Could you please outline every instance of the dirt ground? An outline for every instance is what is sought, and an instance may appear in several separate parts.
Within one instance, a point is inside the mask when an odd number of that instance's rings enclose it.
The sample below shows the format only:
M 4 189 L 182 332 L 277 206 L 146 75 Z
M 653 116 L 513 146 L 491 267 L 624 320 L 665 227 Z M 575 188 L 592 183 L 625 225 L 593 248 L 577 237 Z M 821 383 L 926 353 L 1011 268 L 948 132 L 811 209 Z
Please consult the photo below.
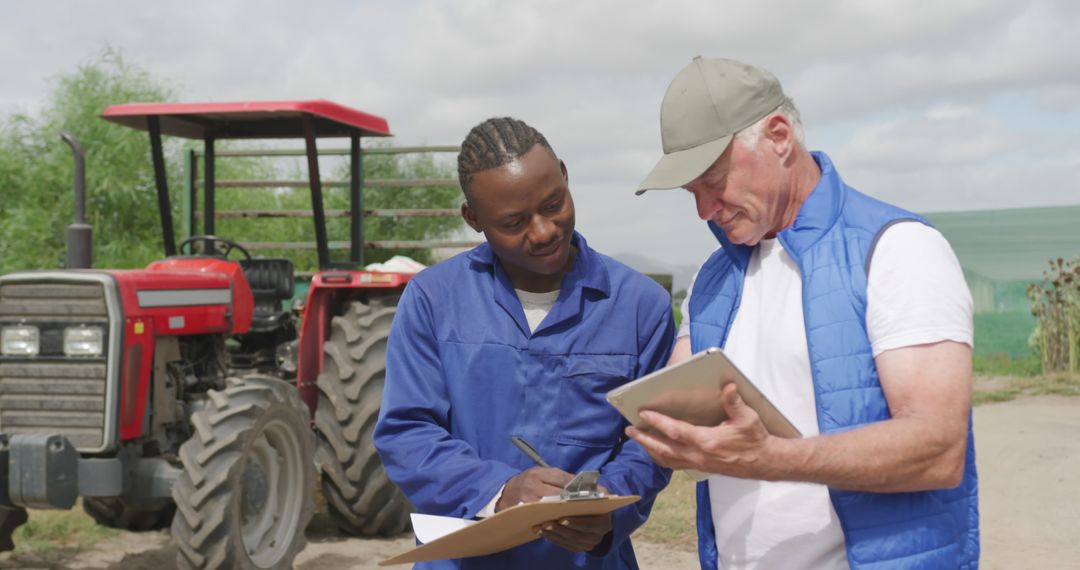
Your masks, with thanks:
M 975 408 L 976 454 L 979 471 L 983 569 L 1030 568 L 1052 569 L 1076 568 L 1080 555 L 1080 452 L 1080 398 L 1039 396 L 1022 398 L 1009 402 L 983 405 Z M 161 570 L 174 567 L 175 549 L 166 533 L 122 533 L 121 537 L 90 550 L 79 552 L 56 552 L 30 559 L 0 556 L 0 568 L 59 570 Z M 296 558 L 297 570 L 375 570 L 378 561 L 408 549 L 413 543 L 411 536 L 389 540 L 347 539 L 328 533 L 317 523 L 308 532 L 309 546 Z M 686 570 L 697 569 L 696 553 L 690 548 L 638 543 L 637 550 L 642 569 Z

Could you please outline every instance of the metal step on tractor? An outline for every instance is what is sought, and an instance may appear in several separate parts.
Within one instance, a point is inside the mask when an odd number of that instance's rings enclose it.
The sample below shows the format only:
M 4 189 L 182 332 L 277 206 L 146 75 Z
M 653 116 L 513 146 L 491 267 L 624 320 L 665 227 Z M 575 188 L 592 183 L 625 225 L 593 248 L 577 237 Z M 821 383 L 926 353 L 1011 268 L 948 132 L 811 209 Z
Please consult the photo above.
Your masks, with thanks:
M 412 274 L 363 271 L 364 247 L 465 247 L 472 244 L 449 242 L 365 242 L 362 218 L 380 213 L 362 209 L 361 137 L 391 135 L 385 119 L 325 101 L 202 104 L 131 104 L 108 107 L 103 119 L 148 132 L 166 257 L 137 270 L 90 269 L 90 228 L 82 222 L 81 147 L 69 138 L 76 155 L 76 223 L 69 228 L 69 269 L 17 272 L 0 278 L 0 549 L 12 549 L 12 531 L 27 519 L 26 509 L 71 509 L 80 497 L 85 511 L 102 524 L 136 531 L 170 526 L 178 545 L 177 567 L 188 569 L 286 569 L 305 545 L 304 530 L 313 515 L 317 470 L 331 517 L 342 531 L 357 536 L 394 535 L 408 528 L 411 505 L 386 476 L 371 441 L 384 379 L 386 342 L 397 299 Z M 286 244 L 245 244 L 215 235 L 215 140 L 300 138 L 304 140 L 319 268 L 312 276 L 305 300 L 291 303 L 296 273 L 290 259 L 253 257 L 248 249 L 286 248 Z M 203 231 L 176 244 L 162 145 L 163 134 L 204 141 L 201 216 L 189 209 L 186 225 L 194 229 L 201 218 Z M 328 213 L 350 220 L 349 242 L 329 242 L 316 142 L 319 137 L 348 137 L 351 174 L 348 183 L 350 209 Z M 332 262 L 330 248 L 348 249 L 348 261 Z M 383 187 L 424 186 L 424 182 L 384 181 Z M 425 210 L 414 215 L 456 215 L 456 211 Z M 380 215 L 408 216 L 409 210 L 394 210 Z M 272 211 L 250 217 L 273 217 Z

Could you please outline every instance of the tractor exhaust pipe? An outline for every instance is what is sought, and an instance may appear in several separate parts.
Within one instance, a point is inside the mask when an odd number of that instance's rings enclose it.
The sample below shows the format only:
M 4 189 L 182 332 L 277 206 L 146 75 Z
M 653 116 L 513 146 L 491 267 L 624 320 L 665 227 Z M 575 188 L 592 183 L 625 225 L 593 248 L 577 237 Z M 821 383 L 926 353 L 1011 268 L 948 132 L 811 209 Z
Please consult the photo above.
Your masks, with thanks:
M 86 223 L 85 216 L 86 195 L 85 182 L 85 168 L 84 151 L 80 143 L 71 133 L 62 130 L 61 137 L 71 148 L 74 156 L 74 198 L 75 220 L 67 229 L 67 269 L 85 269 L 91 267 L 92 255 L 92 227 Z

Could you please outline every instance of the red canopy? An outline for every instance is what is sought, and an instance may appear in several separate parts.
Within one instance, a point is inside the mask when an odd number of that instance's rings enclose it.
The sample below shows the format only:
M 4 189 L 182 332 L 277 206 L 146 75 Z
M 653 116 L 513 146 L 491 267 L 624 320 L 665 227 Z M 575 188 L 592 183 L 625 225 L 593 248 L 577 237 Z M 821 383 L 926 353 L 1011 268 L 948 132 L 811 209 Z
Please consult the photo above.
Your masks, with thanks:
M 301 118 L 306 113 L 313 118 L 315 132 L 318 137 L 342 137 L 357 134 L 364 136 L 391 136 L 387 122 L 384 118 L 324 100 L 304 101 L 273 101 L 179 104 L 167 103 L 136 103 L 109 106 L 101 118 L 121 125 L 148 131 L 147 117 L 159 116 L 162 134 L 195 139 L 214 138 L 300 138 L 304 136 Z

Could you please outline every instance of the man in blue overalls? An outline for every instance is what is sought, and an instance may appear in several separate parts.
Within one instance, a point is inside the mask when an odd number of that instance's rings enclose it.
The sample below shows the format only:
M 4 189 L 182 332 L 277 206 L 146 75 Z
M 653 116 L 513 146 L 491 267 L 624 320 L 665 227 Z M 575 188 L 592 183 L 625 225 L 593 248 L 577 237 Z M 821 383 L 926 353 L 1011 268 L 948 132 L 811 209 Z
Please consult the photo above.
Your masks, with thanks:
M 655 464 L 638 444 L 624 436 L 625 420 L 604 400 L 607 391 L 665 365 L 675 334 L 669 296 L 657 283 L 590 248 L 581 234 L 575 232 L 575 215 L 566 169 L 542 134 L 520 120 L 503 118 L 484 121 L 468 134 L 459 157 L 458 172 L 466 200 L 461 209 L 467 225 L 486 236 L 487 243 L 422 271 L 409 282 L 399 304 L 389 337 L 384 398 L 373 438 L 387 472 L 421 513 L 467 518 L 484 517 L 516 504 L 558 494 L 578 471 L 599 470 L 599 484 L 612 494 L 642 496 L 640 501 L 608 515 L 554 520 L 538 529 L 543 539 L 491 556 L 418 564 L 417 568 L 573 568 L 624 569 L 637 567 L 629 535 L 645 521 L 657 493 L 667 484 L 671 472 Z M 538 467 L 511 442 L 512 435 L 528 440 L 551 468 Z
M 697 427 L 657 414 L 641 414 L 653 431 L 629 431 L 661 464 L 713 473 L 699 485 L 698 520 L 701 568 L 973 568 L 979 557 L 977 483 L 970 417 L 972 383 L 972 299 L 951 246 L 924 218 L 872 198 L 846 185 L 827 154 L 805 150 L 798 112 L 772 73 L 732 60 L 695 58 L 672 82 L 660 108 L 664 156 L 638 190 L 684 188 L 694 195 L 699 217 L 707 222 L 721 246 L 701 267 L 690 290 L 687 307 L 689 325 L 677 344 L 673 361 L 717 345 L 802 433 L 803 439 L 790 440 L 768 435 L 759 418 L 729 385 L 722 396 L 729 419 L 716 427 Z

